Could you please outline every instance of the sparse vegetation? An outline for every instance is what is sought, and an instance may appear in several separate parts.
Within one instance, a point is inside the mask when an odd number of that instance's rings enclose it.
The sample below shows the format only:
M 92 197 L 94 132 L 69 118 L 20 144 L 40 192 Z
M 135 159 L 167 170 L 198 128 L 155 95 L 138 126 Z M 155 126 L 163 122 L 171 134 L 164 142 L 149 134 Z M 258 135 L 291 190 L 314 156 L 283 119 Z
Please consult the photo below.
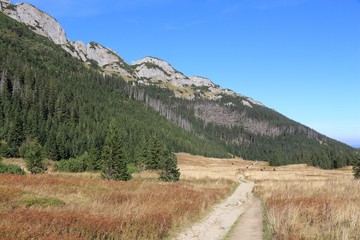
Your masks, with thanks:
M 16 5 L 14 4 L 8 4 L 10 5 L 6 6 L 6 9 L 14 11 L 16 10 Z

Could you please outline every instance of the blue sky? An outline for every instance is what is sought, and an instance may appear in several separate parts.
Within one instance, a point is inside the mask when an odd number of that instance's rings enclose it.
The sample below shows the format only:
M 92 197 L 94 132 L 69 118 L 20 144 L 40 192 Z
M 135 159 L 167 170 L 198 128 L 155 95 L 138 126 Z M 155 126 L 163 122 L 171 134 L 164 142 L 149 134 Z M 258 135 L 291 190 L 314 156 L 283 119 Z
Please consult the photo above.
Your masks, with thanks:
M 154 56 L 165 60 L 187 75 L 199 75 L 209 78 L 215 83 L 260 101 L 267 106 L 328 136 L 354 146 L 360 146 L 360 0 L 191 0 L 113 0 L 109 1 L 91 0 L 30 0 L 29 2 L 56 18 L 64 28 L 70 40 L 95 41 L 113 49 L 129 63 L 145 56 Z

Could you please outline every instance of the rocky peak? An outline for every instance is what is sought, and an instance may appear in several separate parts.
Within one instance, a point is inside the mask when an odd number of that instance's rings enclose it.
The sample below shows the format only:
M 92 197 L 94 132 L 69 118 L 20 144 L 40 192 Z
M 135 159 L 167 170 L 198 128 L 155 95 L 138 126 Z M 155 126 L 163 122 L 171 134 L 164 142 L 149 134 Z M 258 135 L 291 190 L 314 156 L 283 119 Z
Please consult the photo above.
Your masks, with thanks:
M 63 29 L 60 25 L 54 18 L 31 5 L 26 3 L 18 3 L 12 8 L 4 8 L 3 10 L 5 14 L 14 19 L 27 25 L 35 32 L 48 38 L 52 40 L 55 44 L 62 45 L 67 43 L 67 39 L 65 33 Z

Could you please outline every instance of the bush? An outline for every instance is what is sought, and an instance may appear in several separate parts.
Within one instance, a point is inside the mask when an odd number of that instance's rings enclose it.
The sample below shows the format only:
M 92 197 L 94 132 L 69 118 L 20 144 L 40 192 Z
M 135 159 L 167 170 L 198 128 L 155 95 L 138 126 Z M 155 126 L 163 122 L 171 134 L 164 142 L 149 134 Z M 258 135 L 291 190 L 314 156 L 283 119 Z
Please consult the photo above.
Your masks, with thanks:
M 136 173 L 140 172 L 140 168 L 135 164 L 134 163 L 130 163 L 128 164 L 127 165 L 127 172 L 130 174 Z
M 4 165 L 6 164 L 0 163 L 0 173 L 5 174 L 14 174 L 23 175 L 25 174 L 24 170 L 19 167 L 19 166 L 12 164 Z
M 81 172 L 99 170 L 98 166 L 95 165 L 96 163 L 92 156 L 87 152 L 76 158 L 71 158 L 66 160 L 62 160 L 57 162 L 54 167 L 54 171 L 67 172 L 77 173 Z

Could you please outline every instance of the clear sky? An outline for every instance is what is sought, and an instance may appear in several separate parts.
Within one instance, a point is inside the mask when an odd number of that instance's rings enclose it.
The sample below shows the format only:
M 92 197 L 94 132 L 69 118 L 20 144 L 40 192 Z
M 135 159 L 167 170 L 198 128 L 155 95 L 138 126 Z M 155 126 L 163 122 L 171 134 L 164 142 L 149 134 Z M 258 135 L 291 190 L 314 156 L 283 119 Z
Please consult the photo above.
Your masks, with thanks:
M 215 83 L 255 99 L 287 116 L 324 134 L 353 146 L 360 146 L 360 0 L 111 0 L 107 1 L 93 0 L 31 0 L 27 1 L 53 16 L 60 22 L 71 40 L 95 41 L 114 50 L 129 63 L 145 56 L 153 56 L 166 60 L 178 70 L 187 75 L 197 75 L 209 78 Z

